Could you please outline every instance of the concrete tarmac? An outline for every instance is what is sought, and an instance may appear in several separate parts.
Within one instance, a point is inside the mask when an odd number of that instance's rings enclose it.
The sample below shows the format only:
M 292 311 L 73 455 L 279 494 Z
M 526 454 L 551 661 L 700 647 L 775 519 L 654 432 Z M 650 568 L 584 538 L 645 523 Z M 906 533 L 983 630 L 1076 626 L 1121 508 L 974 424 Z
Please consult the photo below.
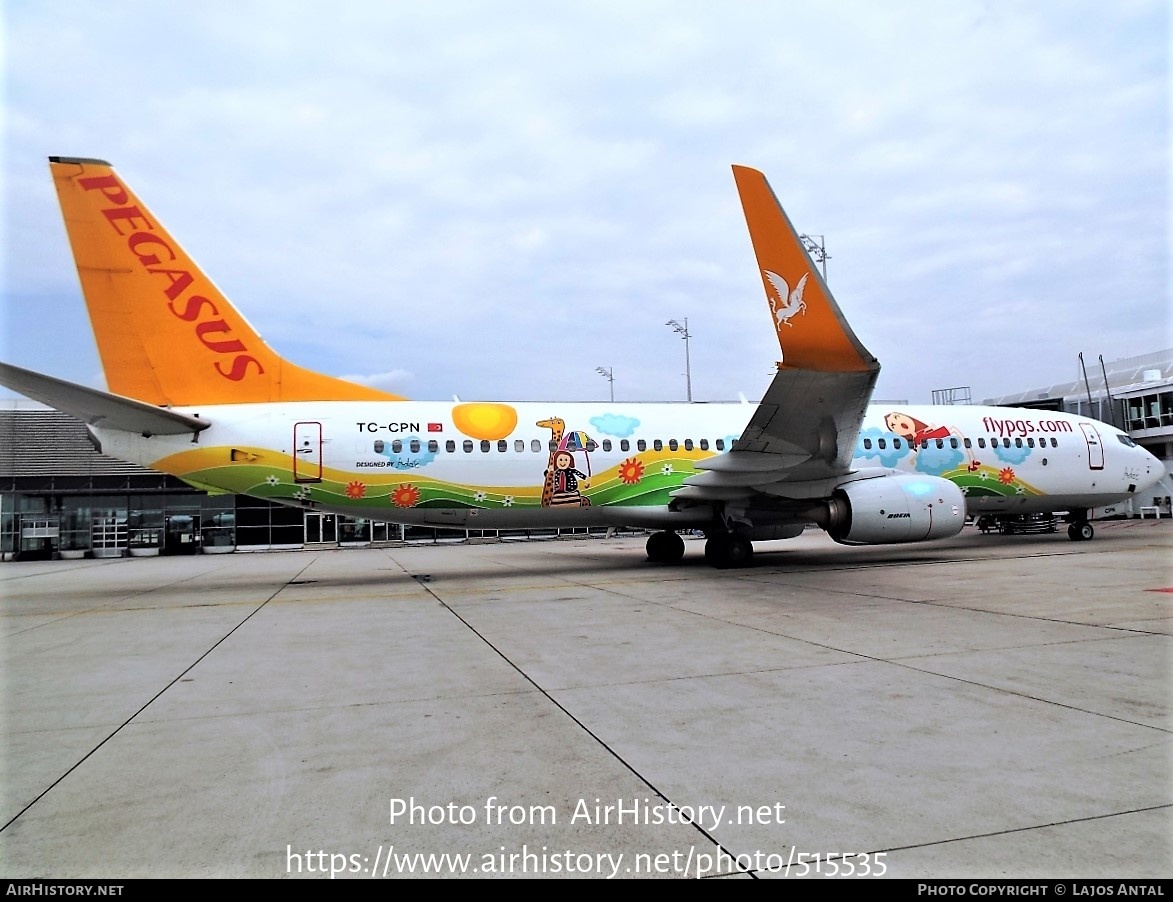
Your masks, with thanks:
M 1173 525 L 1149 520 L 1099 524 L 1094 542 L 1073 544 L 1065 536 L 985 537 L 972 530 L 935 545 L 850 549 L 811 531 L 790 542 L 762 543 L 751 569 L 719 572 L 704 565 L 697 540 L 680 567 L 648 565 L 639 540 L 628 538 L 0 565 L 3 695 L 0 872 L 7 877 L 304 876 L 829 876 L 832 872 L 903 877 L 1150 878 L 1173 876 L 1173 571 Z

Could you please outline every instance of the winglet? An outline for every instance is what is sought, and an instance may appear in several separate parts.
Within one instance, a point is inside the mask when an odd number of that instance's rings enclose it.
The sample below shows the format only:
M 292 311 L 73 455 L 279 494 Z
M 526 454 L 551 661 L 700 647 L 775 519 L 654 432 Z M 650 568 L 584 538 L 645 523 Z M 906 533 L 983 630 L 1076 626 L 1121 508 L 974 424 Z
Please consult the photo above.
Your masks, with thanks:
M 733 171 L 783 357 L 778 369 L 799 369 L 832 372 L 878 371 L 879 363 L 858 340 L 800 241 L 797 233 L 762 173 L 751 168 L 734 165 Z
M 302 400 L 402 400 L 397 396 L 295 366 L 273 351 L 175 241 L 104 160 L 50 156 L 50 164 L 107 381 L 111 392 L 155 405 L 180 406 Z

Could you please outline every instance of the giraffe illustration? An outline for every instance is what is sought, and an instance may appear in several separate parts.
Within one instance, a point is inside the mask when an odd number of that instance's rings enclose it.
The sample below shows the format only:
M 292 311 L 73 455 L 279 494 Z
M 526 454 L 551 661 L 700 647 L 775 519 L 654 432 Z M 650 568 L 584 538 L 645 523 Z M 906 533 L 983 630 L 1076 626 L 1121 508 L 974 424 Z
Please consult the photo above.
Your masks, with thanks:
M 550 507 L 553 499 L 555 475 L 555 465 L 558 445 L 565 433 L 565 422 L 559 418 L 554 417 L 538 421 L 534 425 L 551 429 L 550 451 L 547 466 L 545 472 L 545 479 L 540 502 L 542 507 Z

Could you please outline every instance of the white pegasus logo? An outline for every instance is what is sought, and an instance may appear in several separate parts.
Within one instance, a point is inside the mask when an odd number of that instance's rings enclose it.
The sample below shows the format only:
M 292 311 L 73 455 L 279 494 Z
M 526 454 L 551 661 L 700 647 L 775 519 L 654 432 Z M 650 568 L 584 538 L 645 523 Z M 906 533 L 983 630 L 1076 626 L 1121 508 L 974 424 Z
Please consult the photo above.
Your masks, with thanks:
M 784 278 L 772 272 L 763 270 L 765 276 L 774 290 L 775 296 L 769 296 L 769 304 L 778 325 L 794 325 L 788 321 L 806 309 L 806 305 L 803 299 L 803 294 L 805 286 L 809 277 L 809 273 L 804 274 L 792 292 Z

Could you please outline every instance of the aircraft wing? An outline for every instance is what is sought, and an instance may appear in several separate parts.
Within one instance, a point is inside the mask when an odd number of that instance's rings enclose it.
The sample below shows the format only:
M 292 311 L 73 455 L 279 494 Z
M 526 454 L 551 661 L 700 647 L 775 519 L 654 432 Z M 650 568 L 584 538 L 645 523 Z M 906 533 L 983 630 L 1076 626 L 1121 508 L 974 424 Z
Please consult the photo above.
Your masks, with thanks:
M 862 421 L 881 366 L 855 336 L 763 174 L 737 165 L 733 169 L 782 356 L 777 373 L 739 440 L 728 453 L 697 463 L 704 472 L 687 479 L 684 487 L 673 494 L 678 498 L 713 501 L 746 498 L 758 492 L 786 495 L 785 484 L 831 478 L 848 474 Z
M 90 388 L 8 364 L 0 364 L 0 383 L 28 397 L 75 416 L 90 425 L 121 430 L 146 436 L 157 435 L 169 435 L 198 432 L 212 425 L 207 420 L 158 407 L 136 400 Z

